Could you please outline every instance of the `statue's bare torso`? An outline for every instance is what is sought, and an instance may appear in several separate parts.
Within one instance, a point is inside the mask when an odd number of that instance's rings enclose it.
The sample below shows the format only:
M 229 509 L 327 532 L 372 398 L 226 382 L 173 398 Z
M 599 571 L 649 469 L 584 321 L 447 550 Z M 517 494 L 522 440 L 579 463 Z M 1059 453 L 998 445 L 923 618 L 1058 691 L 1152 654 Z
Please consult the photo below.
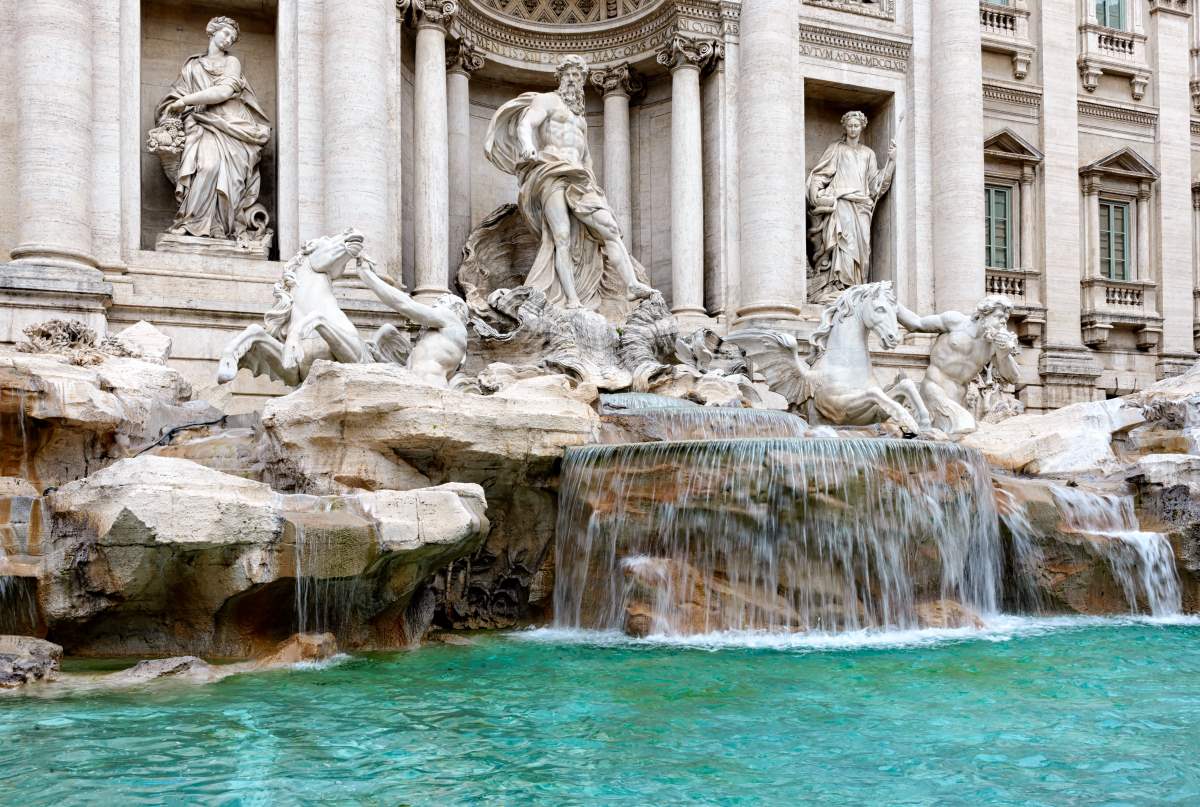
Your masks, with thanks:
M 557 93 L 542 93 L 533 103 L 546 111 L 545 119 L 537 130 L 537 137 L 543 159 L 558 159 L 575 165 L 586 166 L 590 163 L 587 136 L 587 124 L 584 117 L 573 112 Z

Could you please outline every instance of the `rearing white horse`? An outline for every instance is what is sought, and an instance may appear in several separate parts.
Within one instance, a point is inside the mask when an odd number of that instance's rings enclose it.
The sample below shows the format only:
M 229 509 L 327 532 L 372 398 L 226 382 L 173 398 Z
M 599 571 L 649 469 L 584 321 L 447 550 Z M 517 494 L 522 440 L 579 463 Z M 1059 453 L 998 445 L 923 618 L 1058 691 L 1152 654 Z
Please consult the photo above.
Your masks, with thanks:
M 876 333 L 887 351 L 893 349 L 900 341 L 897 298 L 891 281 L 854 285 L 843 292 L 835 303 L 826 308 L 811 340 L 813 347 L 810 363 L 801 358 L 796 339 L 788 334 L 766 329 L 749 329 L 732 332 L 726 339 L 742 348 L 750 364 L 763 374 L 770 388 L 785 397 L 795 407 L 806 405 L 809 422 L 837 425 L 866 425 L 892 419 L 908 434 L 916 434 L 930 426 L 930 417 L 914 381 L 902 378 L 886 391 L 875 376 L 868 345 L 869 333 Z M 915 418 L 897 398 L 906 400 L 916 414 Z

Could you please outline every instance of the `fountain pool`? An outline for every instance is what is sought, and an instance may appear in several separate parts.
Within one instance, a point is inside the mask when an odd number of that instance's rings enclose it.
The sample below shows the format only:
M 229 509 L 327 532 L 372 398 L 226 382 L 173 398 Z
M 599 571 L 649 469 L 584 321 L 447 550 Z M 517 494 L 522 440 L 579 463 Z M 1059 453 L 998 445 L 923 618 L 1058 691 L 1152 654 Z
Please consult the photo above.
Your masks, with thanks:
M 983 634 L 946 631 L 761 639 L 757 648 L 693 636 L 681 647 L 608 635 L 538 631 L 480 638 L 472 646 L 434 646 L 420 652 L 353 657 L 331 667 L 239 676 L 199 689 L 167 683 L 126 692 L 38 697 L 32 693 L 0 697 L 0 734 L 6 738 L 5 762 L 0 768 L 0 802 L 26 805 L 189 803 L 290 804 L 329 800 L 385 804 L 770 804 L 875 802 L 917 804 L 1198 803 L 1200 772 L 1194 760 L 1200 728 L 1200 622 L 1121 619 L 1024 620 L 999 616 Z

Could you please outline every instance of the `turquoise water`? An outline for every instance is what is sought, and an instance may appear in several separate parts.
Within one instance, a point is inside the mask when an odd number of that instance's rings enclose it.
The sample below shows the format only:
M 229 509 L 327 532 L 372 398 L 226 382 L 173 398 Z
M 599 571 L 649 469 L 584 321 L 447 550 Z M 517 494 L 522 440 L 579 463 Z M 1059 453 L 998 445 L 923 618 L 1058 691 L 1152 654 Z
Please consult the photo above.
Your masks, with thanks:
M 340 801 L 373 804 L 844 804 L 1197 804 L 1200 797 L 1200 624 L 1077 622 L 1015 623 L 977 639 L 950 632 L 907 634 L 879 639 L 794 640 L 789 646 L 687 647 L 540 632 L 480 638 L 471 646 L 434 646 L 417 652 L 352 658 L 331 666 L 240 676 L 204 688 L 165 684 L 122 693 L 0 698 L 0 802 L 7 804 L 284 804 Z

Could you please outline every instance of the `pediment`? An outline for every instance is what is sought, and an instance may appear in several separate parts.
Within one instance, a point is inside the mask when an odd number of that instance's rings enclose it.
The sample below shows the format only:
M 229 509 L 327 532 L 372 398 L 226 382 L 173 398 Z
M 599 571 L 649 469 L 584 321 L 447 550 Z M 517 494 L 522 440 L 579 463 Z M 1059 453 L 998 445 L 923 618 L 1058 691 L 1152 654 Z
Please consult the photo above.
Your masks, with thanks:
M 1043 158 L 1042 152 L 1011 129 L 1005 128 L 995 133 L 986 139 L 984 143 L 985 154 L 990 157 L 1026 163 L 1040 163 Z
M 1096 175 L 1113 176 L 1148 181 L 1156 181 L 1161 173 L 1151 164 L 1131 148 L 1127 147 L 1084 166 L 1079 170 L 1082 176 Z

